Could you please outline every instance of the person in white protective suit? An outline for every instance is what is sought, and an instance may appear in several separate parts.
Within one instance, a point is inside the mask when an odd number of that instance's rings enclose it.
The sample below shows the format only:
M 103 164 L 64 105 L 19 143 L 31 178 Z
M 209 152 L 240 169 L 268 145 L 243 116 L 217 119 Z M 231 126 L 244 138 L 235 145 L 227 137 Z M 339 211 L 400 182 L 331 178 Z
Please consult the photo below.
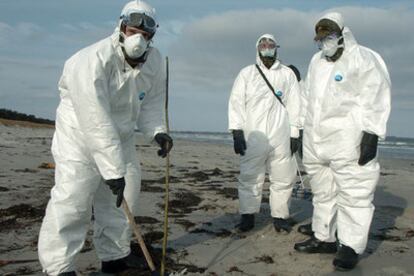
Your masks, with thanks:
M 377 53 L 358 44 L 355 40 L 349 28 L 344 25 L 342 15 L 334 12 L 324 15 L 315 26 L 316 35 L 315 39 L 319 44 L 320 51 L 314 55 L 310 63 L 306 79 L 307 109 L 304 128 L 304 167 L 311 177 L 314 211 L 310 233 L 314 232 L 311 239 L 295 244 L 295 249 L 301 252 L 312 253 L 332 253 L 337 252 L 333 264 L 337 270 L 349 270 L 354 268 L 358 261 L 358 255 L 363 253 L 367 243 L 369 230 L 374 210 L 372 202 L 379 175 L 380 168 L 376 157 L 378 138 L 385 138 L 386 126 L 390 111 L 390 79 L 385 63 Z M 336 230 L 338 243 L 336 244 Z
M 293 153 L 297 150 L 299 131 L 299 116 L 300 104 L 298 83 L 294 74 L 291 70 L 277 59 L 277 44 L 273 35 L 265 34 L 258 39 L 256 46 L 256 65 L 250 65 L 242 69 L 235 80 L 230 96 L 228 113 L 229 119 L 229 129 L 233 134 L 235 154 L 240 154 L 240 174 L 238 179 L 239 209 L 241 216 L 241 222 L 236 227 L 243 232 L 251 230 L 255 225 L 254 214 L 260 211 L 262 192 L 266 169 L 269 175 L 270 185 L 270 206 L 275 230 L 290 232 L 291 226 L 288 220 L 289 216 L 289 203 L 296 174 L 296 168 Z
M 61 101 L 57 109 L 56 128 L 53 139 L 52 152 L 56 165 L 55 182 L 39 234 L 38 252 L 43 271 L 49 275 L 75 275 L 74 258 L 82 249 L 90 221 L 93 207 L 94 223 L 94 245 L 98 256 L 102 263 L 102 273 L 116 273 L 124 270 L 133 265 L 141 266 L 130 255 L 131 232 L 125 214 L 120 206 L 124 196 L 133 213 L 137 214 L 137 201 L 140 190 L 141 170 L 135 147 L 135 126 L 151 140 L 155 140 L 160 146 L 159 155 L 165 157 L 172 147 L 172 140 L 166 133 L 164 114 L 165 88 L 165 72 L 160 52 L 149 44 L 157 29 L 155 10 L 144 1 L 132 1 L 127 4 L 122 11 L 119 25 L 111 36 L 81 50 L 66 61 L 59 85 Z

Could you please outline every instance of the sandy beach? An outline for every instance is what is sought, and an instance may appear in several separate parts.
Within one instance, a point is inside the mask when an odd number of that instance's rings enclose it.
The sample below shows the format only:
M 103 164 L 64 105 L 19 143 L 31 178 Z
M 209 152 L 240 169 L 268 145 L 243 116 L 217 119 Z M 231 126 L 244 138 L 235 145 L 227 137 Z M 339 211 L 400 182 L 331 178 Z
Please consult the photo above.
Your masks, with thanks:
M 256 229 L 243 235 L 234 232 L 234 227 L 239 221 L 237 193 L 238 158 L 234 153 L 231 145 L 218 144 L 177 139 L 171 155 L 170 214 L 168 270 L 180 270 L 186 268 L 189 275 L 414 275 L 414 160 L 388 159 L 380 157 L 381 167 L 381 176 L 374 200 L 376 208 L 367 249 L 356 269 L 348 273 L 335 273 L 332 265 L 333 255 L 314 254 L 310 255 L 297 253 L 293 248 L 294 243 L 307 238 L 296 231 L 298 224 L 309 222 L 312 214 L 312 203 L 308 200 L 292 198 L 291 207 L 292 223 L 296 223 L 291 234 L 277 234 L 273 227 L 268 204 L 268 183 L 265 188 L 261 211 L 257 218 Z M 3 121 L 0 126 L 0 260 L 34 260 L 27 262 L 0 266 L 0 275 L 42 275 L 40 264 L 37 260 L 37 243 L 39 228 L 54 180 L 53 159 L 50 151 L 53 129 L 30 125 L 7 124 Z M 142 137 L 137 134 L 136 153 L 140 156 L 143 170 L 141 200 L 141 213 L 136 219 L 142 229 L 155 261 L 159 262 L 160 250 L 162 239 L 165 161 L 156 155 L 157 147 L 144 143 Z M 100 263 L 95 254 L 90 232 L 77 262 L 79 271 L 83 276 L 100 269 Z M 130 271 L 123 275 L 150 275 L 146 272 Z

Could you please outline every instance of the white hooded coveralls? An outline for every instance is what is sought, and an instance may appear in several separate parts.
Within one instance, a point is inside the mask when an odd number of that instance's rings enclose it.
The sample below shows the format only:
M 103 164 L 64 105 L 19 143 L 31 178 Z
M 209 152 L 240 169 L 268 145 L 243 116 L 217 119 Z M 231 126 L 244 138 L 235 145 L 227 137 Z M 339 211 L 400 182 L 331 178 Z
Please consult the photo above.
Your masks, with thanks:
M 323 17 L 334 21 L 343 29 L 344 45 L 344 51 L 341 57 L 335 62 L 330 62 L 319 52 L 314 55 L 310 63 L 306 79 L 307 107 L 304 130 L 304 163 L 306 171 L 310 174 L 314 209 L 312 227 L 316 237 L 320 240 L 330 242 L 335 241 L 335 231 L 337 230 L 340 243 L 352 248 L 359 254 L 363 253 L 366 246 L 369 229 L 374 209 L 372 202 L 376 185 L 379 178 L 379 165 L 376 158 L 363 166 L 358 165 L 358 160 L 360 156 L 360 147 L 363 131 L 377 135 L 381 138 L 385 138 L 386 124 L 390 111 L 390 78 L 384 62 L 378 54 L 368 48 L 358 45 L 349 29 L 343 25 L 341 15 L 337 13 L 329 13 Z
M 268 171 L 270 183 L 270 204 L 272 217 L 283 218 L 289 217 L 289 202 L 296 173 L 295 163 L 290 151 L 290 137 L 298 137 L 300 103 L 298 82 L 292 70 L 277 60 L 269 70 L 265 67 L 256 51 L 256 61 L 276 91 L 278 91 L 286 107 L 282 106 L 270 89 L 254 65 L 250 65 L 242 69 L 235 80 L 230 96 L 228 113 L 229 119 L 229 130 L 243 130 L 247 146 L 246 154 L 240 157 L 240 172 L 238 188 L 240 210 L 240 214 L 250 214 L 259 212 L 262 195 L 262 188 L 265 178 L 266 169 Z M 276 42 L 272 35 L 263 35 L 257 42 L 266 37 Z
M 39 256 L 44 272 L 51 275 L 74 270 L 74 257 L 82 249 L 91 218 L 92 205 L 94 209 L 94 245 L 99 258 L 103 261 L 115 260 L 127 256 L 130 252 L 130 230 L 122 208 L 115 207 L 116 197 L 102 180 L 115 179 L 125 177 L 126 183 L 124 194 L 133 214 L 137 214 L 137 201 L 140 189 L 141 171 L 135 148 L 135 125 L 151 140 L 157 133 L 166 132 L 164 114 L 165 88 L 165 74 L 162 57 L 156 48 L 151 47 L 145 63 L 141 66 L 132 69 L 126 62 L 119 43 L 119 32 L 117 28 L 113 35 L 78 52 L 66 62 L 59 84 L 61 101 L 57 109 L 56 122 L 56 130 L 53 137 L 52 152 L 56 164 L 55 183 L 39 235 Z

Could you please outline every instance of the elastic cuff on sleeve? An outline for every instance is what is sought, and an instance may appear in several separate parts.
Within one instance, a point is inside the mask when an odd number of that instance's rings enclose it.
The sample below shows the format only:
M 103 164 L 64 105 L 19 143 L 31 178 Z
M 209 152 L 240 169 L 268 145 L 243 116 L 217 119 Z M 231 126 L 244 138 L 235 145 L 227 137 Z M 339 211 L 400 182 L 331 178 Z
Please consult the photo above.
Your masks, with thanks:
M 166 127 L 162 126 L 158 126 L 160 127 L 156 127 L 152 132 L 145 132 L 144 135 L 146 142 L 149 143 L 156 144 L 154 137 L 159 133 L 167 133 Z
M 290 137 L 294 138 L 298 138 L 299 136 L 299 129 L 297 127 L 291 126 L 291 128 Z
M 118 171 L 120 172 L 110 171 L 106 170 L 105 172 L 101 171 L 100 172 L 101 175 L 104 180 L 119 179 L 125 177 L 126 173 L 126 171 L 124 170 Z

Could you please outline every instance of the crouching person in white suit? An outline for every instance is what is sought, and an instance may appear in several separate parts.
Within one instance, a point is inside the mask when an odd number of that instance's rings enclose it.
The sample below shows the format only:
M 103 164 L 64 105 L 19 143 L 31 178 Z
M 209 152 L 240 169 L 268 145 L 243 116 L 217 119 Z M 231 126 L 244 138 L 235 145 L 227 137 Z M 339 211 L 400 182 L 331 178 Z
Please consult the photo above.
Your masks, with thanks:
M 143 1 L 132 1 L 127 4 L 122 11 L 118 27 L 111 36 L 79 51 L 66 62 L 59 84 L 61 102 L 57 108 L 56 123 L 56 130 L 53 138 L 52 151 L 56 165 L 55 182 L 40 231 L 38 248 L 40 261 L 44 271 L 49 275 L 76 275 L 74 262 L 74 258 L 82 249 L 89 225 L 93 206 L 94 213 L 94 245 L 98 256 L 102 263 L 102 271 L 106 273 L 115 273 L 125 270 L 132 264 L 129 262 L 131 233 L 126 217 L 120 206 L 124 196 L 133 213 L 137 213 L 137 201 L 140 189 L 141 171 L 135 148 L 134 130 L 136 125 L 151 140 L 155 140 L 160 146 L 159 154 L 164 157 L 172 147 L 172 140 L 166 133 L 164 114 L 165 88 L 165 71 L 159 50 L 149 45 L 157 29 L 155 10 Z

